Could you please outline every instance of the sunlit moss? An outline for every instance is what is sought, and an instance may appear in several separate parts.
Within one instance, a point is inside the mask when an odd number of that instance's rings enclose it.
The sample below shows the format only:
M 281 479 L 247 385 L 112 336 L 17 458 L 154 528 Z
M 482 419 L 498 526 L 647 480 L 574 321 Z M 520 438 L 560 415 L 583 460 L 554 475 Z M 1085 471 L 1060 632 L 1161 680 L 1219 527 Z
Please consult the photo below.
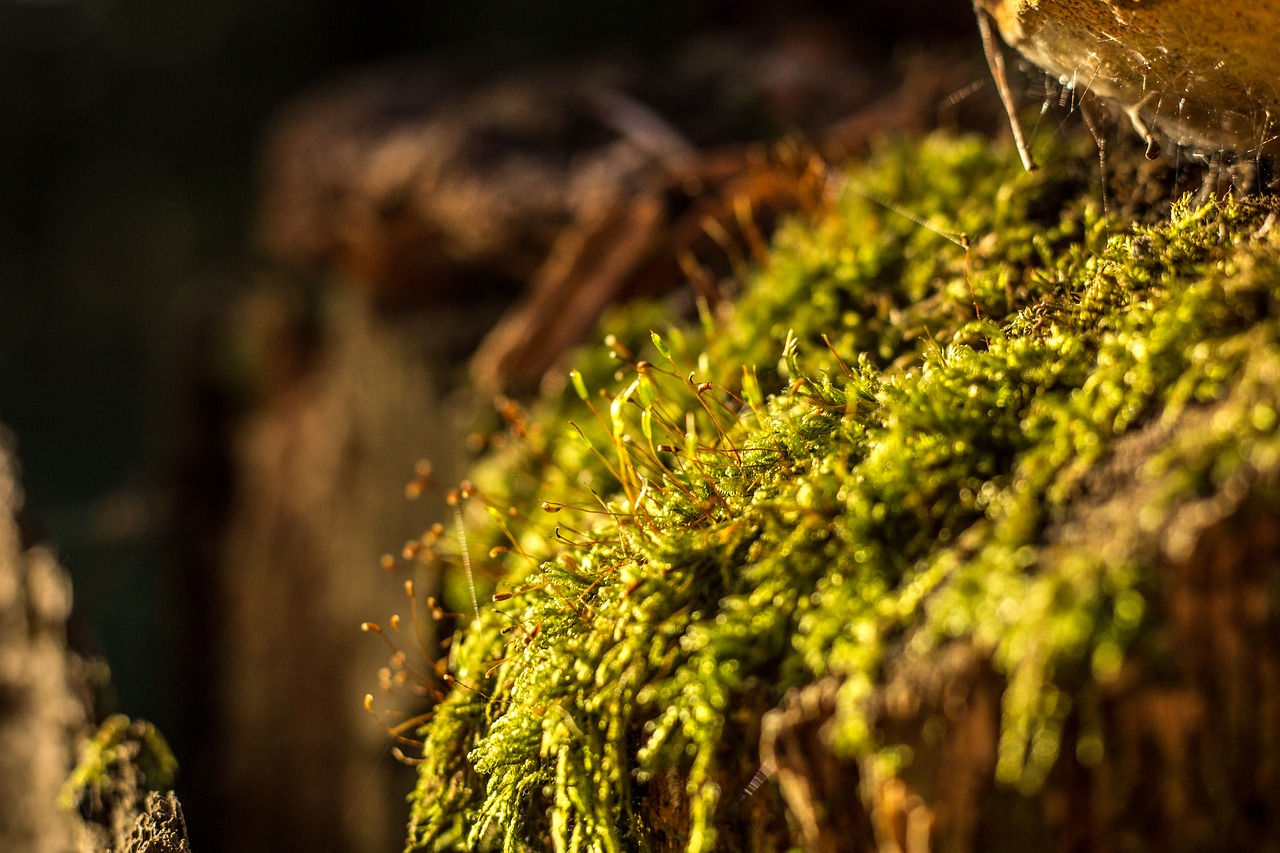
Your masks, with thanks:
M 450 665 L 456 684 L 422 731 L 425 742 L 410 827 L 409 848 L 644 850 L 672 837 L 646 805 L 674 771 L 688 805 L 678 844 L 693 852 L 714 849 L 721 791 L 717 763 L 725 740 L 743 739 L 734 709 L 749 692 L 767 708 L 789 689 L 831 674 L 843 682 L 834 734 L 838 750 L 862 757 L 884 747 L 865 711 L 888 656 L 962 638 L 986 653 L 1006 679 L 998 777 L 1026 792 L 1035 791 L 1055 762 L 1073 691 L 1084 679 L 1110 677 L 1146 624 L 1153 565 L 1139 553 L 1050 549 L 1044 534 L 1079 497 L 1084 477 L 1125 431 L 1216 401 L 1224 413 L 1209 433 L 1184 437 L 1163 456 L 1162 506 L 1232 475 L 1238 466 L 1280 471 L 1275 398 L 1280 381 L 1280 236 L 1262 203 L 1179 203 L 1162 224 L 1140 227 L 1104 219 L 1066 150 L 1046 151 L 1040 173 L 1024 175 L 1010 151 L 978 140 L 938 138 L 883 149 L 855 174 L 824 216 L 783 225 L 766 266 L 741 283 L 741 296 L 686 325 L 668 323 L 646 305 L 608 320 L 611 346 L 583 352 L 563 395 L 510 418 L 513 436 L 478 469 L 468 525 L 505 571 L 498 598 L 455 641 Z M 1077 751 L 1094 762 L 1105 745 L 1089 732 Z M 886 198 L 928 225 L 885 207 Z

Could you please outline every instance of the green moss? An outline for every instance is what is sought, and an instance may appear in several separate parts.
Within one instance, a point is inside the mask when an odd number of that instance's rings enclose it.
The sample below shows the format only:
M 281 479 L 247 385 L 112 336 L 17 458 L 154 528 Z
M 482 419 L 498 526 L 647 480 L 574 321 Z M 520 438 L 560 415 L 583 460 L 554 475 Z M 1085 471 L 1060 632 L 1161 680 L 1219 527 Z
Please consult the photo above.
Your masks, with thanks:
M 121 776 L 126 773 L 138 775 L 137 782 L 142 790 L 160 791 L 172 789 L 178 768 L 177 761 L 163 736 L 154 725 L 144 720 L 134 721 L 123 715 L 116 714 L 107 718 L 93 735 L 83 743 L 78 763 L 66 781 L 59 795 L 59 805 L 71 811 L 82 801 L 100 803 L 109 798 L 109 793 L 122 784 Z
M 715 847 L 720 791 L 722 745 L 752 729 L 734 710 L 748 694 L 771 705 L 788 689 L 831 674 L 842 680 L 835 745 L 848 756 L 868 756 L 883 748 L 864 709 L 890 654 L 921 654 L 956 637 L 979 646 L 1007 678 L 998 776 L 1023 791 L 1035 791 L 1053 765 L 1074 690 L 1090 678 L 1109 678 L 1149 621 L 1146 602 L 1155 581 L 1151 559 L 1136 551 L 1050 549 L 1045 534 L 1080 496 L 1084 478 L 1124 432 L 1201 404 L 1221 403 L 1221 424 L 1168 450 L 1159 500 L 1167 506 L 1243 467 L 1280 470 L 1275 401 L 1280 378 L 1280 234 L 1263 226 L 1268 209 L 1231 200 L 1175 205 L 1167 221 L 1143 228 L 1104 220 L 1074 165 L 1090 156 L 1058 145 L 1037 175 L 1023 175 L 1010 151 L 975 139 L 935 138 L 878 152 L 817 221 L 791 221 L 778 232 L 768 265 L 751 276 L 734 302 L 649 338 L 653 307 L 611 318 L 612 346 L 583 353 L 564 395 L 513 419 L 513 438 L 477 472 L 468 526 L 486 547 L 506 542 L 499 596 L 455 642 L 450 662 L 456 683 L 426 727 L 409 848 L 547 849 L 619 851 L 673 846 L 699 852 Z M 661 825 L 649 803 L 673 776 L 683 783 L 688 827 Z M 872 199 L 888 199 L 931 223 L 928 228 Z M 1090 760 L 1103 745 L 1083 739 Z M 946 238 L 964 232 L 970 249 Z

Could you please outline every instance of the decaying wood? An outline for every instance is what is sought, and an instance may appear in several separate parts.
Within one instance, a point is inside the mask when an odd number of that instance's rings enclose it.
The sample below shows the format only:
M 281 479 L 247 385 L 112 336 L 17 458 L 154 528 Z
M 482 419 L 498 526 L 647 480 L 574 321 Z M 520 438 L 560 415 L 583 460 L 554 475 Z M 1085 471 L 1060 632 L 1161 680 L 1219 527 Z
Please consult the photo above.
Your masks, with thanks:
M 117 849 L 131 853 L 191 853 L 181 806 L 173 792 L 162 793 L 152 792 L 146 796 L 139 814 L 122 843 Z
M 192 853 L 181 805 L 174 792 L 149 790 L 148 767 L 154 767 L 157 756 L 151 753 L 148 741 L 153 734 L 148 723 L 141 721 L 131 723 L 121 716 L 103 723 L 105 729 L 118 720 L 122 725 L 115 729 L 110 760 L 87 787 L 75 791 L 76 839 L 72 849 L 79 853 Z
M 580 221 L 560 235 L 550 255 L 531 280 L 527 296 L 511 309 L 487 336 L 472 361 L 472 376 L 482 391 L 533 387 L 568 348 L 583 341 L 596 324 L 606 307 L 641 297 L 659 295 L 684 278 L 682 264 L 696 293 L 711 302 L 718 300 L 716 271 L 737 260 L 740 264 L 751 250 L 747 240 L 726 235 L 767 230 L 780 213 L 819 203 L 825 176 L 814 160 L 787 165 L 731 154 L 658 184 L 641 194 L 619 196 L 597 216 Z

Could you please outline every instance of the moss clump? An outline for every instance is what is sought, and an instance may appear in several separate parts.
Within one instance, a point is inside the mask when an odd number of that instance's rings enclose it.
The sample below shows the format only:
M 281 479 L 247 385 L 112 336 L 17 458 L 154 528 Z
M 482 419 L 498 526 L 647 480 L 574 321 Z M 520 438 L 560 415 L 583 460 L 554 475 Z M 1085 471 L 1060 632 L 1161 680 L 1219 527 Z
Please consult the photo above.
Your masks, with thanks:
M 652 308 L 612 319 L 609 349 L 584 353 L 564 395 L 512 420 L 520 437 L 478 471 L 471 512 L 488 545 L 509 539 L 498 596 L 455 641 L 449 668 L 455 683 L 427 726 L 408 846 L 576 850 L 713 849 L 724 808 L 727 743 L 753 757 L 758 711 L 777 703 L 787 689 L 833 675 L 841 681 L 835 745 L 848 756 L 898 755 L 879 739 L 866 710 L 887 658 L 962 638 L 984 652 L 1007 678 L 998 777 L 1025 791 L 1035 791 L 1053 765 L 1075 687 L 1112 676 L 1147 624 L 1154 567 L 1134 553 L 1049 553 L 1045 535 L 1080 494 L 1085 476 L 1123 432 L 1200 404 L 1223 400 L 1234 421 L 1184 447 L 1162 502 L 1204 490 L 1242 464 L 1280 470 L 1275 393 L 1280 381 L 1280 238 L 1261 203 L 1177 203 L 1166 222 L 1140 227 L 1105 220 L 1068 163 L 1089 156 L 1059 146 L 1036 176 L 1021 174 L 1010 151 L 973 139 L 934 138 L 880 151 L 817 221 L 793 221 L 777 233 L 769 263 L 747 279 L 734 303 L 648 338 Z M 872 199 L 886 197 L 934 225 L 926 228 Z M 674 779 L 680 784 L 678 809 L 655 808 Z M 969 234 L 968 250 L 940 234 Z
M 66 781 L 59 797 L 59 805 L 70 811 L 81 804 L 89 815 L 102 810 L 105 802 L 118 795 L 126 787 L 130 796 L 142 791 L 160 791 L 172 789 L 179 765 L 164 737 L 154 725 L 144 720 L 133 721 L 124 715 L 114 714 L 106 719 L 94 734 L 83 743 L 78 763 Z

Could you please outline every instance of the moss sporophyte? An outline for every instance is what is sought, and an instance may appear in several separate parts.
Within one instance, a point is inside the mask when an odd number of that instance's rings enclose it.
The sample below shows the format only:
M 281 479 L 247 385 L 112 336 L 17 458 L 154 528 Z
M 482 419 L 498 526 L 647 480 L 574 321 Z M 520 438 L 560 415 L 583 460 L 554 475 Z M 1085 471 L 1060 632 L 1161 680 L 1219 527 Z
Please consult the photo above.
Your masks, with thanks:
M 1227 199 L 1177 203 L 1159 224 L 1138 226 L 1103 218 L 1091 178 L 1068 164 L 1089 158 L 1060 141 L 1036 140 L 1042 169 L 1024 174 L 1008 148 L 977 139 L 937 137 L 880 149 L 821 214 L 781 226 L 766 262 L 739 283 L 740 295 L 688 324 L 669 324 L 655 304 L 624 308 L 604 323 L 609 345 L 578 352 L 565 391 L 511 420 L 519 432 L 478 466 L 461 507 L 473 554 L 490 553 L 484 569 L 502 576 L 473 620 L 468 592 L 456 599 L 470 624 L 452 640 L 440 702 L 418 732 L 423 742 L 409 830 L 409 849 L 712 850 L 737 790 L 727 788 L 726 744 L 755 759 L 760 714 L 794 688 L 832 677 L 841 685 L 831 731 L 836 752 L 851 759 L 909 759 L 880 733 L 869 710 L 890 661 L 969 643 L 1005 681 L 996 777 L 1007 786 L 1033 793 L 1059 759 L 1060 735 L 1084 686 L 1114 679 L 1151 622 L 1155 556 L 1139 537 L 1104 528 L 1068 547 L 1059 532 L 1090 474 L 1123 434 L 1211 407 L 1224 422 L 1178 439 L 1177 464 L 1156 460 L 1143 468 L 1150 505 L 1131 507 L 1130 526 L 1247 468 L 1264 479 L 1280 474 L 1275 404 L 1280 375 L 1280 235 L 1268 204 Z M 1080 714 L 1079 761 L 1095 763 L 1106 745 Z M 888 197 L 938 228 L 924 228 L 871 199 Z M 969 234 L 967 249 L 938 232 Z

